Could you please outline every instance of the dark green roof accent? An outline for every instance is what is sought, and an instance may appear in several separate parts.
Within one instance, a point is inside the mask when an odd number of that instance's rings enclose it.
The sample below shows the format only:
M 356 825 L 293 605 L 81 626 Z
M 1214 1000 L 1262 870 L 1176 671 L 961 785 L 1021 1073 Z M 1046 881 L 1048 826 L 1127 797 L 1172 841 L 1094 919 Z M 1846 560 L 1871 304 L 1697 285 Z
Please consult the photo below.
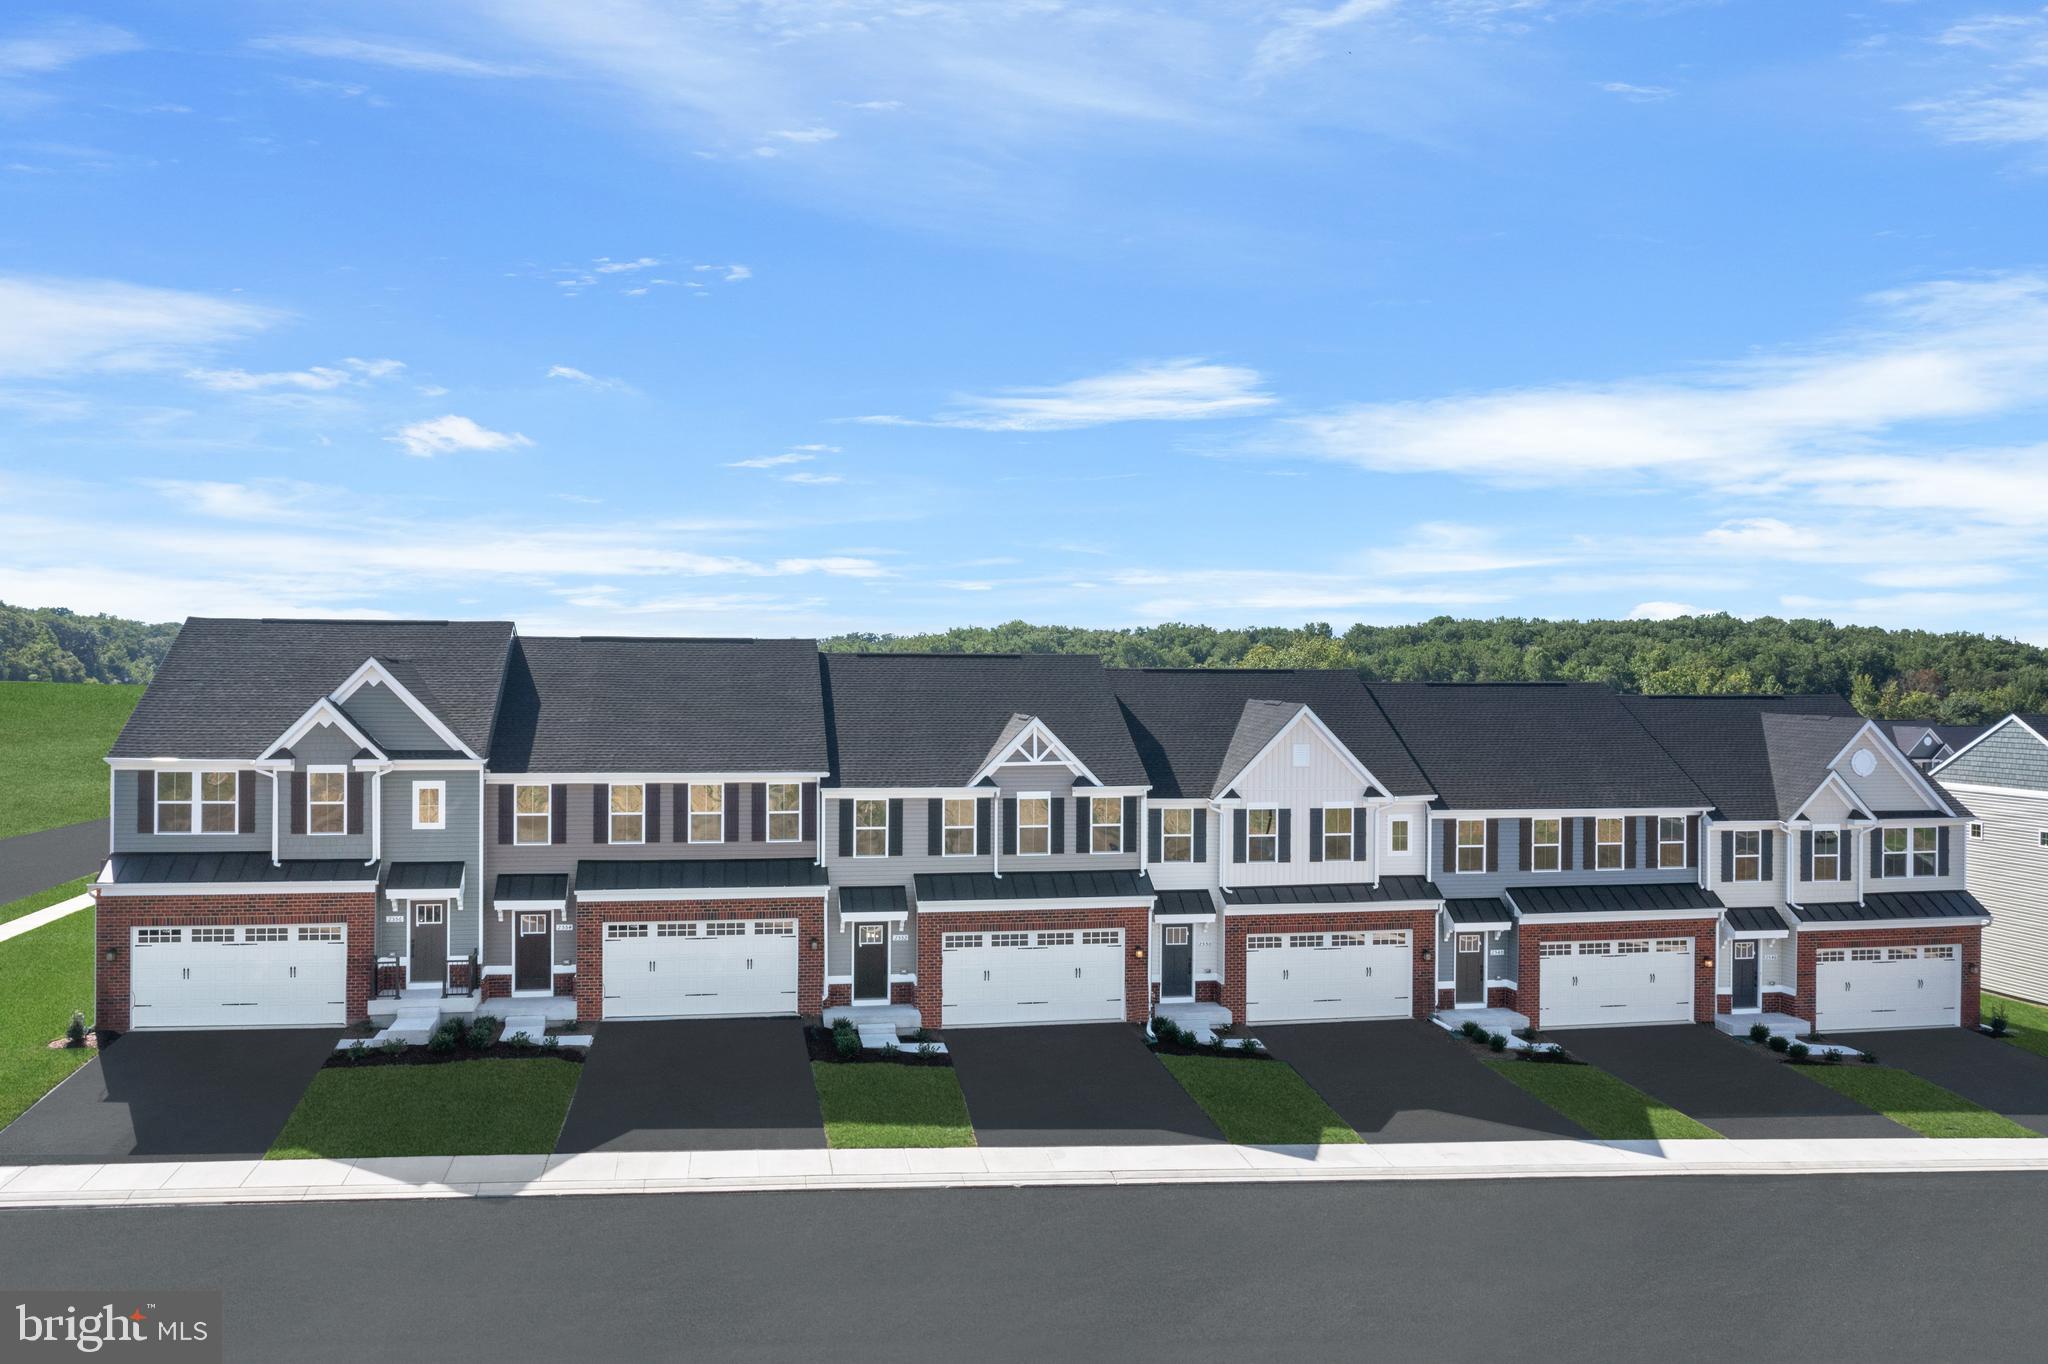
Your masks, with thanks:
M 1378 884 L 1361 882 L 1252 886 L 1223 890 L 1225 906 L 1330 906 L 1395 902 L 1440 901 L 1441 891 L 1426 877 L 1405 875 L 1384 876 Z
M 906 912 L 908 908 L 907 890 L 901 885 L 843 886 L 839 890 L 841 912 Z
M 1855 901 L 1803 903 L 1795 908 L 1801 921 L 1815 923 L 1882 923 L 1890 921 L 1951 918 L 1956 919 L 1990 918 L 1989 911 L 1973 896 L 1964 890 L 1932 890 L 1868 894 L 1860 904 Z
M 999 877 L 988 873 L 919 874 L 915 878 L 916 895 L 920 903 L 928 901 L 1037 901 L 1070 900 L 1116 901 L 1126 904 L 1150 904 L 1156 894 L 1135 869 L 1107 870 L 1008 872 Z
M 1216 908 L 1215 902 L 1207 890 L 1198 889 L 1159 890 L 1155 913 L 1160 916 L 1179 916 L 1214 915 Z
M 497 902 L 532 902 L 553 903 L 566 901 L 569 877 L 565 874 L 507 874 L 498 875 L 493 898 Z
M 1444 902 L 1452 923 L 1458 925 L 1504 923 L 1512 923 L 1514 916 L 1508 905 L 1498 897 L 1449 899 Z
M 1655 914 L 1724 909 L 1717 895 L 1688 882 L 1660 882 L 1656 883 L 1596 884 L 1556 886 L 1516 886 L 1504 892 L 1521 916 L 1574 913 Z
M 274 864 L 266 852 L 223 852 L 215 853 L 116 853 L 111 860 L 111 882 L 118 885 L 153 884 L 198 884 L 359 883 L 375 881 L 375 870 L 358 859 L 291 859 Z
M 769 858 L 643 860 L 588 859 L 577 862 L 574 885 L 578 893 L 601 891 L 756 889 L 823 889 L 828 883 L 826 870 L 807 857 Z
M 1743 932 L 1787 931 L 1788 926 L 1784 919 L 1775 908 L 1767 906 L 1754 907 L 1731 907 L 1725 911 L 1725 920 L 1732 931 Z
M 390 864 L 385 881 L 385 890 L 455 890 L 463 884 L 465 865 L 459 861 L 441 862 L 395 862 Z

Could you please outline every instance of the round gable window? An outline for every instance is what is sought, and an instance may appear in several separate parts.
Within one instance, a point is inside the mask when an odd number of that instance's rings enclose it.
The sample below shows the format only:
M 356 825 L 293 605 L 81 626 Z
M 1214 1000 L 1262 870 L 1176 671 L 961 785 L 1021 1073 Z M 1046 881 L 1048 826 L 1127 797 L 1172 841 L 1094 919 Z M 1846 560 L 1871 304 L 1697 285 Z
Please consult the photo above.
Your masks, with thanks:
M 1874 754 L 1867 749 L 1859 749 L 1853 756 L 1851 760 L 1851 766 L 1856 775 L 1863 777 L 1869 777 L 1875 769 L 1876 763 Z

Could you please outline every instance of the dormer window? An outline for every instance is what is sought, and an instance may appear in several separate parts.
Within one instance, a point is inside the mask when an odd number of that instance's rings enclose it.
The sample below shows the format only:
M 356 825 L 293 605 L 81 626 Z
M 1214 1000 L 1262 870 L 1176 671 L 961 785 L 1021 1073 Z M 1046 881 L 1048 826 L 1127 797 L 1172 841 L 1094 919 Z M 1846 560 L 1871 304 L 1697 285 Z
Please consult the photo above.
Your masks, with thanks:
M 1020 796 L 1017 802 L 1018 850 L 1021 855 L 1045 855 L 1050 853 L 1051 841 L 1051 801 L 1048 793 Z

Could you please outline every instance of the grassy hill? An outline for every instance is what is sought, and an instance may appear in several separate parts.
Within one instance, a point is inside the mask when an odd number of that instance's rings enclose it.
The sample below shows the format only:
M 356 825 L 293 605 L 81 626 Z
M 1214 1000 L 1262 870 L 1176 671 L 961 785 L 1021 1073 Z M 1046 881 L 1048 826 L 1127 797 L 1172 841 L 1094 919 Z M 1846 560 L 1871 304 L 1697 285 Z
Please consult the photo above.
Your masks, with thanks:
M 106 816 L 110 778 L 103 758 L 144 690 L 135 685 L 81 685 L 51 682 L 0 682 L 0 838 Z

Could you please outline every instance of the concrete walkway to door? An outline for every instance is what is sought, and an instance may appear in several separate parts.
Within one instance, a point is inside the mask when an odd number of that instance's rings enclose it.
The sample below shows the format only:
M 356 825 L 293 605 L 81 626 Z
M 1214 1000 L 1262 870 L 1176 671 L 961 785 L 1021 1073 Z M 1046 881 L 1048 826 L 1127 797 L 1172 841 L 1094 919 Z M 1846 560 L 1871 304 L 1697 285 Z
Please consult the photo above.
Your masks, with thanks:
M 1191 1142 L 1222 1142 L 1222 1133 L 1147 1047 L 1139 1031 L 1127 1023 L 951 1029 L 944 1036 L 981 1147 L 1181 1145 Z

